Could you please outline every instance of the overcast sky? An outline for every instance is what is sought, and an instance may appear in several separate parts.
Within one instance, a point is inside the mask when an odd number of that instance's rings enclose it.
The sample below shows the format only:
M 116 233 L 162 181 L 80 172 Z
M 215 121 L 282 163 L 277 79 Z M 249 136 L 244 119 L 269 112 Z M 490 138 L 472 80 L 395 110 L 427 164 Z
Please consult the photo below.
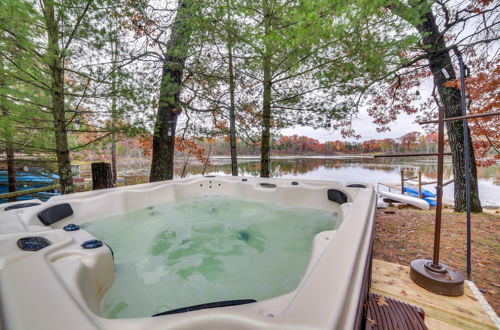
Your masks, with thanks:
M 415 123 L 416 118 L 416 114 L 412 115 L 401 114 L 397 120 L 389 124 L 391 131 L 380 133 L 376 132 L 376 125 L 372 123 L 373 118 L 369 117 L 365 110 L 360 110 L 359 118 L 354 120 L 353 121 L 353 127 L 361 137 L 359 140 L 352 138 L 343 139 L 339 131 L 332 131 L 324 129 L 315 129 L 308 127 L 299 126 L 281 130 L 281 134 L 286 135 L 294 135 L 294 134 L 307 136 L 318 140 L 322 142 L 338 140 L 347 141 L 361 141 L 373 139 L 398 138 L 407 133 L 414 131 L 424 132 L 419 125 Z

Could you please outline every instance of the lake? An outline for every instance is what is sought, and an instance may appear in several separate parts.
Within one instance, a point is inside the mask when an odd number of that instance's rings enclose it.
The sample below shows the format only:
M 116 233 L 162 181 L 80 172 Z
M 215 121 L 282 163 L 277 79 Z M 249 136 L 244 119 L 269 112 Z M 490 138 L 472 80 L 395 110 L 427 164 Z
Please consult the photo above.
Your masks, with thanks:
M 370 158 L 334 156 L 326 157 L 292 157 L 274 157 L 271 162 L 271 177 L 338 181 L 344 184 L 351 181 L 371 183 L 375 186 L 380 182 L 391 183 L 398 183 L 400 179 L 400 169 L 422 171 L 423 181 L 435 181 L 437 176 L 436 159 L 423 158 L 375 159 Z M 496 164 L 487 168 L 478 168 L 479 182 L 479 191 L 482 205 L 486 207 L 500 207 L 500 165 Z M 211 159 L 213 165 L 207 167 L 204 175 L 231 175 L 230 157 L 216 156 Z M 259 176 L 260 170 L 260 159 L 255 157 L 240 157 L 238 166 L 240 176 Z M 186 176 L 198 175 L 202 174 L 203 167 L 199 165 L 188 165 L 186 169 Z M 452 176 L 451 160 L 447 157 L 444 168 L 444 178 L 448 181 Z M 444 199 L 453 200 L 453 183 L 444 188 Z M 435 191 L 433 184 L 424 187 L 431 191 Z M 178 178 L 181 166 L 179 163 L 176 173 Z

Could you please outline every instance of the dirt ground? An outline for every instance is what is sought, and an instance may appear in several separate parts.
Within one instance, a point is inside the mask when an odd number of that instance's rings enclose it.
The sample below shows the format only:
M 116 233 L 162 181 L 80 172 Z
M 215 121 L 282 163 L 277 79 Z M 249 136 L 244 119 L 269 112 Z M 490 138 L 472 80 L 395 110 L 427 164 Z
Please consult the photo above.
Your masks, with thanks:
M 407 208 L 403 209 L 392 208 L 377 210 L 376 232 L 374 246 L 374 258 L 403 265 L 407 265 L 416 258 L 432 258 L 434 230 L 434 210 L 426 211 Z M 496 312 L 500 313 L 500 214 L 488 213 L 472 214 L 472 279 Z M 449 209 L 443 209 L 440 261 L 461 272 L 465 277 L 466 271 L 466 218 L 465 213 L 456 213 Z

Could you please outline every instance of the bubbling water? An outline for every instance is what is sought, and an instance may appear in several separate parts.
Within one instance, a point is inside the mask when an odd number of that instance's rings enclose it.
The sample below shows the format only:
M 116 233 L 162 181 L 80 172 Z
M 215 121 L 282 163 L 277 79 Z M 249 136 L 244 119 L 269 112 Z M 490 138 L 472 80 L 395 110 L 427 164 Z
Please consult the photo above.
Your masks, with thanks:
M 314 236 L 321 231 L 336 229 L 340 221 L 336 213 L 310 208 L 286 206 L 272 203 L 248 201 L 222 196 L 207 196 L 187 199 L 173 203 L 157 205 L 87 223 L 82 227 L 114 249 L 116 280 L 104 298 L 101 307 L 102 315 L 109 318 L 147 317 L 154 314 L 177 308 L 217 301 L 240 299 L 252 299 L 261 300 L 285 294 L 295 289 L 299 283 L 307 265 Z

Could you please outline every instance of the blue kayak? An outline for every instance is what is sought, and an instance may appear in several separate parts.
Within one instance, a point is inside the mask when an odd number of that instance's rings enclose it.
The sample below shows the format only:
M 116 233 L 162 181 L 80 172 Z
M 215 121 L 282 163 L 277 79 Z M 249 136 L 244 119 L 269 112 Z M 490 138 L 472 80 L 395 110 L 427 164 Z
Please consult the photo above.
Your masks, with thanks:
M 405 193 L 418 197 L 418 189 L 413 188 L 409 187 L 404 187 L 404 189 Z M 432 197 L 432 198 L 436 197 L 436 195 L 430 191 L 425 189 L 422 189 L 422 197 Z
M 31 189 L 40 188 L 56 184 L 59 176 L 55 174 L 41 173 L 17 171 L 16 174 L 16 191 L 31 190 Z M 59 191 L 55 190 L 19 196 L 15 199 L 20 200 L 27 200 L 35 198 L 42 200 L 46 200 L 53 196 L 60 195 Z M 0 171 L 0 194 L 4 194 L 9 192 L 8 183 L 8 175 L 7 171 Z M 1 199 L 0 203 L 8 202 L 8 199 Z
M 437 204 L 435 200 L 428 198 L 421 198 L 424 200 L 429 203 L 430 206 L 436 206 Z
M 55 180 L 59 180 L 59 176 L 55 174 L 40 173 L 40 174 L 36 173 L 22 172 L 16 172 L 16 182 L 21 183 L 45 183 L 54 184 Z M 8 183 L 8 175 L 7 171 L 0 171 L 0 184 L 4 183 Z

